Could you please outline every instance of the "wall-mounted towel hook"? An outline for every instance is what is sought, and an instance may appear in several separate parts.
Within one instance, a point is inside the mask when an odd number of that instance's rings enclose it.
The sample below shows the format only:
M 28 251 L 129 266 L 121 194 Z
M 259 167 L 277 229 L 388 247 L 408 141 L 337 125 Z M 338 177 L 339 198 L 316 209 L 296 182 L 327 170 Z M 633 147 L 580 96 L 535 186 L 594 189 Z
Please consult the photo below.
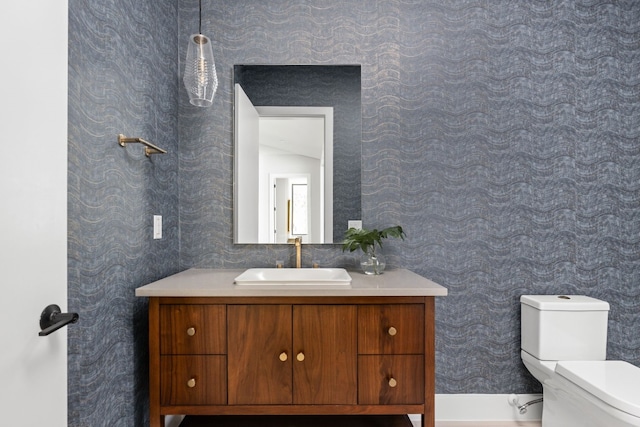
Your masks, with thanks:
M 40 321 L 40 325 L 41 331 L 39 332 L 39 336 L 45 336 L 57 330 L 70 323 L 76 323 L 79 317 L 78 313 L 61 313 L 61 308 L 57 305 L 53 304 L 46 307 L 41 314 Z
M 145 155 L 148 157 L 153 154 L 166 154 L 167 151 L 158 147 L 150 142 L 147 141 L 141 138 L 134 138 L 126 137 L 122 134 L 118 134 L 118 144 L 123 147 L 125 147 L 127 143 L 140 143 L 145 145 Z

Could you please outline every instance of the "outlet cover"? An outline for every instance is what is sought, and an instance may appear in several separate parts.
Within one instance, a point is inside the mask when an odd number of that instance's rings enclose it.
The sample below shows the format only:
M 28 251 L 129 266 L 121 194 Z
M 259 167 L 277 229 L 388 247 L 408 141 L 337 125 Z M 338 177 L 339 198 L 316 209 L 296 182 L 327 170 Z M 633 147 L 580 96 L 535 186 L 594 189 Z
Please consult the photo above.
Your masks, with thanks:
M 348 220 L 348 228 L 362 229 L 362 220 Z

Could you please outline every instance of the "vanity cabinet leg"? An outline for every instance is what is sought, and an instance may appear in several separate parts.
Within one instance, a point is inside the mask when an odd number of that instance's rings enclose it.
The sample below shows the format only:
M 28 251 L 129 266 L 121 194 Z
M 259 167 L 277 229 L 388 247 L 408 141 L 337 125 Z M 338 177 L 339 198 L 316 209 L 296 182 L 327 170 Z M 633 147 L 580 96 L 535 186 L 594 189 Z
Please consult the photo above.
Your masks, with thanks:
M 158 413 L 150 413 L 150 427 L 165 427 L 165 416 Z
M 435 427 L 435 297 L 425 297 L 425 365 L 425 409 L 422 418 L 422 427 Z
M 150 298 L 148 307 L 149 323 L 149 397 L 149 417 L 150 427 L 165 427 L 165 417 L 160 412 L 160 339 L 159 298 Z

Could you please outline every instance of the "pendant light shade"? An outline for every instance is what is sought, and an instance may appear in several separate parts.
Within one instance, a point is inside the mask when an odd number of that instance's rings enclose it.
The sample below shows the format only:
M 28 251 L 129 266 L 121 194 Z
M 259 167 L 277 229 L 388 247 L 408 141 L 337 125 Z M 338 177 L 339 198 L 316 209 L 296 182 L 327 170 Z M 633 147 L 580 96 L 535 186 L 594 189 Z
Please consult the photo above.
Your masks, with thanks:
M 212 44 L 209 38 L 201 34 L 202 11 L 200 2 L 199 29 L 199 33 L 190 36 L 187 52 L 185 70 L 183 80 L 189 96 L 190 103 L 196 106 L 205 107 L 212 105 L 213 98 L 218 86 L 218 80 L 214 60 L 212 48 Z

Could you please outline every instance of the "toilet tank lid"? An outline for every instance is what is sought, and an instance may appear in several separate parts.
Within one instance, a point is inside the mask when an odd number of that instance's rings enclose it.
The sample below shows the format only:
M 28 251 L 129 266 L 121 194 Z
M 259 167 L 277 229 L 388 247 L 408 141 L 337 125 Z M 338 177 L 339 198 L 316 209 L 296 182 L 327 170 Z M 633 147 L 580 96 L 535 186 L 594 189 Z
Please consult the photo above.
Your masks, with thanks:
M 605 301 L 582 295 L 522 295 L 520 299 L 521 303 L 528 305 L 539 310 L 560 311 L 609 311 L 609 304 Z
M 640 368 L 623 361 L 559 361 L 556 366 L 555 370 L 557 374 L 565 378 L 600 400 L 622 411 L 640 418 L 640 393 L 638 393 L 638 384 L 640 384 Z

